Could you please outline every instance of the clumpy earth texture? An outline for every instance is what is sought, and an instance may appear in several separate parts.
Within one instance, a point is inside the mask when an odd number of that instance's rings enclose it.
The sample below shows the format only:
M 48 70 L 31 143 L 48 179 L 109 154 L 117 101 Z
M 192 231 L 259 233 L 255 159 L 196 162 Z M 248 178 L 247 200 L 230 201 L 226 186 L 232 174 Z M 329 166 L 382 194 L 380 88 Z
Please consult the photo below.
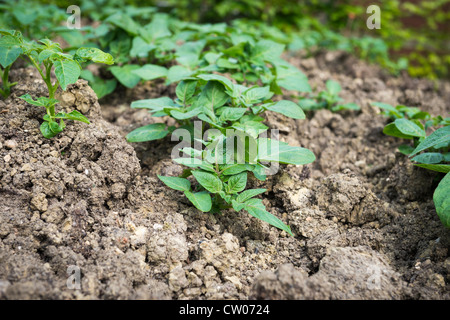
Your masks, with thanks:
M 269 126 L 280 130 L 281 140 L 312 150 L 318 159 L 308 166 L 283 166 L 279 172 L 264 182 L 250 180 L 249 185 L 268 189 L 261 197 L 269 211 L 291 226 L 294 237 L 252 217 L 246 213 L 227 210 L 215 215 L 202 213 L 192 207 L 182 193 L 168 189 L 155 175 L 178 175 L 184 169 L 170 160 L 170 152 L 175 144 L 170 139 L 129 145 L 124 136 L 138 126 L 167 119 L 152 119 L 145 110 L 129 109 L 130 101 L 175 94 L 173 88 L 166 89 L 157 81 L 103 99 L 100 104 L 91 89 L 83 79 L 57 95 L 60 110 L 70 111 L 77 109 L 90 119 L 91 125 L 69 121 L 64 132 L 50 140 L 43 138 L 38 129 L 45 110 L 28 104 L 17 97 L 28 92 L 34 97 L 46 95 L 44 84 L 33 69 L 16 69 L 11 72 L 12 81 L 20 81 L 8 99 L 0 102 L 0 299 L 450 299 L 450 231 L 441 224 L 434 209 L 432 196 L 440 175 L 413 166 L 408 159 L 395 150 L 403 141 L 383 135 L 382 130 L 387 121 L 371 103 L 375 101 L 419 107 L 435 116 L 449 114 L 450 84 L 446 82 L 434 83 L 405 76 L 395 78 L 344 53 L 326 52 L 315 58 L 303 59 L 294 56 L 287 59 L 306 73 L 314 90 L 322 90 L 327 79 L 335 79 L 342 85 L 344 102 L 356 102 L 361 108 L 360 112 L 333 113 L 325 109 L 309 114 L 307 120 L 293 120 L 271 112 L 266 115 Z M 73 270 L 80 270 L 80 288 L 70 287 Z

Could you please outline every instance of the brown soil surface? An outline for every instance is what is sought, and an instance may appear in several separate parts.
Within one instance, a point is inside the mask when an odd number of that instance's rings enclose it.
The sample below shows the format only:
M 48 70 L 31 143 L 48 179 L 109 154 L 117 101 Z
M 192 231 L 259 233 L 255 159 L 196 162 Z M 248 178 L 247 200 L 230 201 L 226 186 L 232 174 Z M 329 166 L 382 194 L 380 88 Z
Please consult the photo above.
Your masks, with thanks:
M 449 115 L 450 84 L 445 82 L 437 84 L 404 76 L 395 78 L 344 53 L 326 52 L 311 59 L 287 58 L 307 74 L 314 90 L 322 90 L 327 79 L 335 79 L 342 85 L 344 102 L 354 102 L 361 106 L 361 112 L 332 113 L 324 109 L 310 114 L 307 120 L 295 121 L 273 113 L 266 114 L 269 126 L 280 130 L 282 139 L 293 145 L 307 147 L 315 153 L 317 160 L 309 166 L 284 166 L 281 171 L 264 182 L 251 180 L 250 184 L 269 189 L 262 197 L 269 211 L 291 226 L 295 237 L 290 236 L 242 212 L 226 211 L 218 215 L 203 214 L 190 205 L 181 192 L 170 190 L 157 179 L 156 174 L 176 175 L 183 169 L 171 161 L 170 152 L 175 143 L 168 138 L 148 143 L 128 144 L 123 136 L 138 126 L 167 119 L 152 119 L 145 110 L 129 109 L 130 101 L 174 94 L 174 90 L 160 82 L 148 83 L 133 90 L 121 89 L 98 103 L 93 92 L 82 79 L 59 96 L 62 109 L 82 111 L 92 121 L 91 125 L 69 121 L 64 132 L 51 140 L 44 139 L 38 130 L 44 111 L 17 98 L 28 91 L 33 97 L 45 95 L 45 85 L 31 69 L 16 69 L 11 72 L 12 81 L 19 81 L 10 98 L 0 102 L 0 299 L 7 299 L 325 299 L 450 299 L 450 230 L 444 228 L 436 214 L 431 196 L 440 176 L 411 165 L 407 158 L 396 151 L 397 146 L 405 142 L 383 135 L 382 130 L 387 121 L 370 102 L 378 101 L 419 107 L 435 115 Z M 78 266 L 81 271 L 81 289 L 68 289 L 68 266 Z

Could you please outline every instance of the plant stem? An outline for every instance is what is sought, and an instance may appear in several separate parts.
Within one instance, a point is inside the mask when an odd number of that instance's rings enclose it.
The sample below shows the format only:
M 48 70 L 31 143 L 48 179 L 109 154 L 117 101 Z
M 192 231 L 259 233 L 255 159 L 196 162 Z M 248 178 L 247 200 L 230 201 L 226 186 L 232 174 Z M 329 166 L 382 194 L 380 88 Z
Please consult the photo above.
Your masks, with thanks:
M 9 73 L 11 66 L 12 65 L 8 65 L 3 71 L 0 68 L 0 73 L 3 85 L 3 89 L 0 89 L 0 93 L 6 98 L 10 95 L 10 88 L 16 84 L 18 83 L 10 83 L 9 80 Z
M 51 80 L 51 72 L 52 64 L 50 63 L 44 63 L 45 68 L 46 70 L 46 74 L 44 75 L 43 71 L 40 66 L 31 55 L 29 58 L 31 62 L 38 71 L 42 78 L 46 84 L 48 89 L 50 99 L 54 99 L 55 93 L 57 89 L 59 84 L 57 80 L 55 84 L 56 85 L 52 85 Z M 55 115 L 55 105 L 51 105 L 46 107 L 48 113 L 51 119 L 53 119 Z

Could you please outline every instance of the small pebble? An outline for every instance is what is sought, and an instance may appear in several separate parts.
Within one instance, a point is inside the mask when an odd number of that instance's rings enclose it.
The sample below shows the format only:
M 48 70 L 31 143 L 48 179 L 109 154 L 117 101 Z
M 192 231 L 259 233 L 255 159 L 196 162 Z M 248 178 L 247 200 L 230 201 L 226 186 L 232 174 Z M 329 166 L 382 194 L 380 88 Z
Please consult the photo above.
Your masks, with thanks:
M 16 148 L 18 144 L 17 143 L 15 140 L 6 140 L 5 142 L 5 146 L 10 149 L 12 149 Z

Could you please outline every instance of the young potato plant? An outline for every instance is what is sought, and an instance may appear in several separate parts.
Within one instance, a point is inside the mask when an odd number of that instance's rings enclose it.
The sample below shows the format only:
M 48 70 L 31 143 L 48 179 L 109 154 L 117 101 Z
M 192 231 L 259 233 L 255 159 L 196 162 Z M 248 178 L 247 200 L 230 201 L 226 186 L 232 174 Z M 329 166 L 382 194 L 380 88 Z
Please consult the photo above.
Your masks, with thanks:
M 299 100 L 299 105 L 305 110 L 309 111 L 321 109 L 325 108 L 335 112 L 343 110 L 360 110 L 360 108 L 357 104 L 353 103 L 346 103 L 344 104 L 340 103 L 343 99 L 338 95 L 342 89 L 339 83 L 331 79 L 326 82 L 326 90 L 320 92 L 312 98 L 304 98 Z
M 431 119 L 431 115 L 427 112 L 423 111 L 416 107 L 410 107 L 402 105 L 398 105 L 394 107 L 388 104 L 380 102 L 373 102 L 372 105 L 376 106 L 382 110 L 381 114 L 393 120 L 402 118 L 422 120 L 427 120 L 428 126 L 434 122 Z
M 413 145 L 399 145 L 398 151 L 410 157 L 415 156 L 410 160 L 414 161 L 417 166 L 444 173 L 449 171 L 450 156 L 448 150 L 448 132 L 450 129 L 450 118 L 444 118 L 440 116 L 432 118 L 429 113 L 420 110 L 419 108 L 409 107 L 401 105 L 394 107 L 388 104 L 378 102 L 374 102 L 373 105 L 383 109 L 383 114 L 394 120 L 394 121 L 386 125 L 382 132 L 388 135 L 403 139 L 413 140 Z M 434 128 L 440 126 L 444 127 L 435 130 L 428 138 L 426 132 L 429 128 Z M 418 155 L 418 153 L 426 150 L 429 151 Z M 430 143 L 437 141 L 434 145 Z
M 264 119 L 261 115 L 267 110 L 280 113 L 295 119 L 304 119 L 305 115 L 300 107 L 292 101 L 284 100 L 275 102 L 270 99 L 273 95 L 269 87 L 247 87 L 233 83 L 223 76 L 212 74 L 185 78 L 176 88 L 177 99 L 163 98 L 135 101 L 131 107 L 148 109 L 155 116 L 170 116 L 176 120 L 184 130 L 182 135 L 172 127 L 168 128 L 162 123 L 151 124 L 137 129 L 126 135 L 129 142 L 148 141 L 163 138 L 170 132 L 182 139 L 179 149 L 185 156 L 176 155 L 174 161 L 188 167 L 180 177 L 158 177 L 169 187 L 182 191 L 197 209 L 204 212 L 217 212 L 221 209 L 232 208 L 237 211 L 245 210 L 250 214 L 292 235 L 290 228 L 266 210 L 261 199 L 253 198 L 267 190 L 263 189 L 246 189 L 248 174 L 252 174 L 258 179 L 264 181 L 270 169 L 280 164 L 304 165 L 313 162 L 315 158 L 314 154 L 308 149 L 290 146 L 286 143 L 263 136 L 270 129 L 263 123 Z M 200 128 L 193 123 L 194 118 L 202 121 Z M 190 175 L 198 182 L 194 188 L 191 184 Z M 203 136 L 202 133 L 205 122 L 209 128 Z
M 60 86 L 64 91 L 69 84 L 75 83 L 78 79 L 82 69 L 80 63 L 90 61 L 101 63 L 112 64 L 113 60 L 112 56 L 101 51 L 95 48 L 79 48 L 73 56 L 63 52 L 59 44 L 47 39 L 43 39 L 38 42 L 24 40 L 20 32 L 2 30 L 0 32 L 3 36 L 0 40 L 0 46 L 10 54 L 11 60 L 15 60 L 20 56 L 28 58 L 29 62 L 36 68 L 44 81 L 48 89 L 48 97 L 39 97 L 35 100 L 28 93 L 20 97 L 20 98 L 33 105 L 46 108 L 47 114 L 43 117 L 44 121 L 39 128 L 44 137 L 49 139 L 55 136 L 65 128 L 64 120 L 71 120 L 80 121 L 89 124 L 89 120 L 79 112 L 75 110 L 69 113 L 60 112 L 56 113 L 55 106 L 59 101 L 55 99 L 55 93 Z M 52 72 L 53 68 L 57 80 L 52 84 Z
M 438 129 L 427 137 L 410 153 L 409 158 L 414 157 L 410 160 L 417 162 L 416 166 L 422 167 L 434 171 L 446 173 L 445 177 L 441 181 L 435 191 L 433 196 L 433 200 L 435 205 L 436 211 L 441 221 L 446 227 L 450 229 L 450 154 L 449 150 L 450 144 L 450 123 L 447 123 L 447 125 Z M 423 151 L 425 153 L 417 154 Z
M 408 139 L 413 140 L 413 146 L 407 145 L 400 145 L 399 151 L 407 156 L 413 161 L 415 166 L 442 173 L 446 173 L 446 175 L 440 183 L 434 193 L 433 198 L 437 214 L 444 225 L 450 229 L 450 154 L 449 150 L 450 146 L 450 118 L 443 118 L 440 116 L 433 118 L 426 112 L 421 111 L 419 108 L 408 107 L 401 105 L 395 107 L 384 103 L 376 102 L 372 104 L 382 109 L 384 114 L 395 121 L 386 125 L 383 132 L 388 135 L 403 139 Z M 428 136 L 426 133 L 427 129 L 440 126 Z

